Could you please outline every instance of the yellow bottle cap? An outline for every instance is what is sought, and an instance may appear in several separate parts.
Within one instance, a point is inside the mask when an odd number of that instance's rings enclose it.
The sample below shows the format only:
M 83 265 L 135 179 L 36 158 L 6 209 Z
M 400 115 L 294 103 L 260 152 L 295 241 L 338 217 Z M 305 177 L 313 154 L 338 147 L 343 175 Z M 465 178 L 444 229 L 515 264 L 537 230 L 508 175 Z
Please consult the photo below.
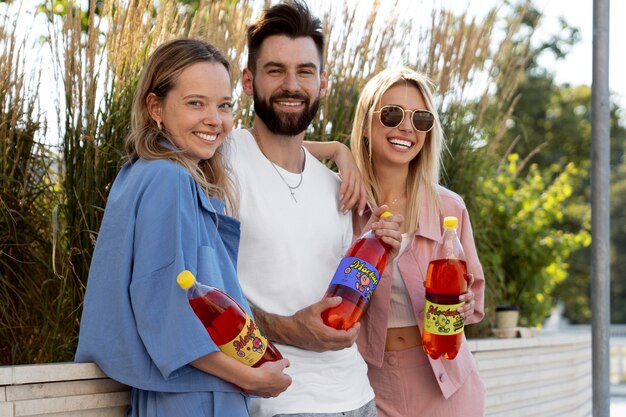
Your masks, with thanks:
M 392 216 L 392 213 L 388 212 L 390 211 L 387 211 L 383 212 L 380 216 L 380 218 L 384 218 Z
M 445 217 L 443 222 L 444 226 L 444 228 L 448 230 L 452 229 L 456 229 L 458 226 L 458 221 L 457 217 L 452 216 L 449 216 Z
M 181 288 L 186 289 L 190 288 L 195 282 L 195 278 L 193 274 L 188 270 L 185 270 L 178 274 L 177 281 Z

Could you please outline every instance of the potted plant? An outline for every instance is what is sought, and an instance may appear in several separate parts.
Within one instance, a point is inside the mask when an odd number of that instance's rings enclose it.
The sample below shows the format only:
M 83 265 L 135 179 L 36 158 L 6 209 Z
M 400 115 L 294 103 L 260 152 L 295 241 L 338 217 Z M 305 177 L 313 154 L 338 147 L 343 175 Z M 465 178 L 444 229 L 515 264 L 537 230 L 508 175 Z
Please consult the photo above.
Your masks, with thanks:
M 519 316 L 519 309 L 517 305 L 498 305 L 495 309 L 495 318 L 496 316 L 495 325 L 495 329 L 512 329 L 517 328 L 518 324 Z
M 517 303 L 518 303 L 522 288 L 521 287 L 513 303 L 496 305 L 495 310 L 495 326 L 492 330 L 495 335 L 500 338 L 506 338 L 517 337 L 519 329 L 518 326 L 520 310 Z

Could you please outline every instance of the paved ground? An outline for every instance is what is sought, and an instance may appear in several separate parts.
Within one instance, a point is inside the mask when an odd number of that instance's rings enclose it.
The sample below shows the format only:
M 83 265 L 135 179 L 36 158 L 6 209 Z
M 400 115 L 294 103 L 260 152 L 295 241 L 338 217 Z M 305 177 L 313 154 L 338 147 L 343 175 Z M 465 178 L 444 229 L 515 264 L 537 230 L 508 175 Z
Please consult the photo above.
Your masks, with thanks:
M 610 417 L 626 417 L 626 384 L 620 384 L 618 385 L 611 385 L 610 411 Z
M 610 404 L 610 411 L 611 417 L 626 417 L 626 396 L 612 396 Z

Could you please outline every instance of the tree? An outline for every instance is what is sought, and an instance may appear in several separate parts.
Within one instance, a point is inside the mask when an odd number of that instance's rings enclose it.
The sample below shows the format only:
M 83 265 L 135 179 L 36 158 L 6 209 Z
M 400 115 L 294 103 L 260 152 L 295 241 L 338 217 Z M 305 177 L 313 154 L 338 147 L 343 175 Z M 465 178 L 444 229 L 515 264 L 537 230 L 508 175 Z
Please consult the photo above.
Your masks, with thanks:
M 621 163 L 615 168 L 612 176 L 611 195 L 611 308 L 611 319 L 612 323 L 626 323 L 626 308 L 623 301 L 626 297 L 626 280 L 622 277 L 626 268 L 626 161 L 624 158 Z M 624 128 L 622 126 L 621 130 L 623 139 Z
M 509 122 L 509 127 L 502 142 L 501 150 L 506 146 L 526 160 L 525 165 L 535 164 L 543 170 L 555 163 L 563 165 L 573 162 L 584 174 L 574 185 L 573 195 L 568 208 L 570 215 L 566 222 L 567 229 L 571 231 L 579 229 L 585 219 L 589 218 L 591 193 L 589 183 L 591 123 L 591 87 L 583 85 L 579 86 L 561 85 L 555 83 L 554 76 L 546 69 L 535 64 L 540 53 L 551 52 L 558 59 L 567 55 L 566 47 L 577 40 L 577 30 L 570 28 L 562 21 L 563 28 L 567 35 L 565 41 L 556 39 L 543 44 L 530 62 L 517 91 L 519 99 Z M 555 297 L 565 303 L 565 314 L 573 323 L 588 323 L 592 314 L 589 305 L 590 281 L 590 247 L 582 247 L 569 258 L 568 277 L 555 288 Z M 616 279 L 618 268 L 617 253 L 626 253 L 626 243 L 619 238 L 620 203 L 624 199 L 614 184 L 612 194 L 613 205 L 612 254 L 613 295 L 616 300 L 619 294 L 624 294 L 621 284 Z M 626 146 L 626 131 L 619 107 L 615 102 L 611 102 L 611 134 L 610 153 L 612 172 L 616 170 L 622 163 Z M 612 303 L 613 319 L 626 320 L 626 307 L 621 303 Z M 623 178 L 622 174 L 613 173 L 615 179 Z

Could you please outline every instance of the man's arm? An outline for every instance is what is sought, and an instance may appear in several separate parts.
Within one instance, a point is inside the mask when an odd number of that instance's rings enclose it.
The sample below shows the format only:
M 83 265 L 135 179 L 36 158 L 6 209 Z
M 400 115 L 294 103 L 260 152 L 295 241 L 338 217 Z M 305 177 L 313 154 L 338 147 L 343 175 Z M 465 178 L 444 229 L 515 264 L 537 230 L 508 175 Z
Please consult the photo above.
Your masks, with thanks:
M 319 352 L 334 350 L 340 350 L 352 346 L 356 340 L 361 324 L 356 324 L 348 331 L 334 329 L 324 324 L 321 318 L 321 314 L 324 310 L 339 305 L 342 297 L 333 297 L 325 298 L 314 304 L 298 311 L 293 316 L 284 316 L 268 313 L 255 306 L 251 306 L 258 327 L 264 331 L 269 339 L 278 343 L 296 346 L 308 350 Z

